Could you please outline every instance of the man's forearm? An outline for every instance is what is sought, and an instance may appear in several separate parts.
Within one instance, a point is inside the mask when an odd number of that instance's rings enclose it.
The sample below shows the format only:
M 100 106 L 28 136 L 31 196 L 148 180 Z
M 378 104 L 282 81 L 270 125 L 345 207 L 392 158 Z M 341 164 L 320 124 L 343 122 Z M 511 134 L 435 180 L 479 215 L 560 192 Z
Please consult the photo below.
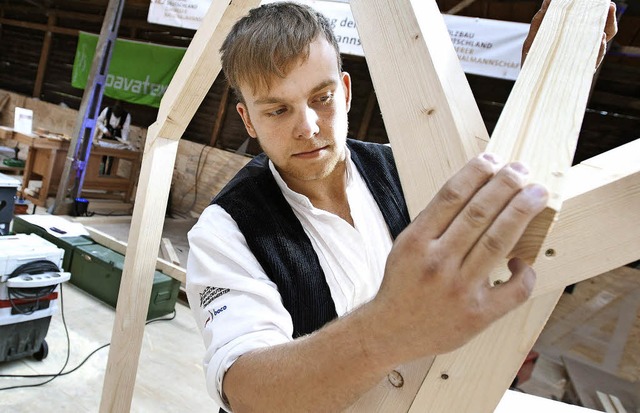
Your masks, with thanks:
M 372 314 L 367 304 L 349 315 L 334 321 L 315 333 L 289 343 L 252 352 L 239 358 L 226 373 L 223 384 L 223 389 L 234 412 L 319 412 L 340 411 L 348 407 L 389 373 L 397 364 L 394 355 L 386 355 L 382 345 L 375 344 L 377 333 L 371 322 Z

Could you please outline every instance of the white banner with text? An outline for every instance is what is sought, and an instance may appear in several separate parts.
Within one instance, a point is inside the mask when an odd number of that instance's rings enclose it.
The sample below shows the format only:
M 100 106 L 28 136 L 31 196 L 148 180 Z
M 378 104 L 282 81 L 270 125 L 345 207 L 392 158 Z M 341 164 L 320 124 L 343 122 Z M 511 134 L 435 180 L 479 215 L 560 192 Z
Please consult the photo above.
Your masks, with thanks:
M 519 72 L 522 45 L 529 29 L 529 24 L 450 15 L 443 15 L 453 44 L 465 72 L 478 75 L 515 80 Z M 212 1 L 227 1 L 225 0 L 151 0 L 148 22 L 197 30 Z M 364 56 L 356 25 L 348 3 L 318 0 L 298 0 L 298 2 L 307 4 L 324 14 L 330 21 L 342 53 L 352 55 Z M 275 2 L 279 0 L 263 0 L 263 4 Z

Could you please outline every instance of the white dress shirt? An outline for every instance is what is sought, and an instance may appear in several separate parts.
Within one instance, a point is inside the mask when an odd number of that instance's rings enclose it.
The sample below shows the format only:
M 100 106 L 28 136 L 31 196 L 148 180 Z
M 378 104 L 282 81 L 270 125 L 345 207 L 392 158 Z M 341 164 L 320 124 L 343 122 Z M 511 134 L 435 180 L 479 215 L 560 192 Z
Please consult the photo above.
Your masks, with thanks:
M 187 267 L 187 294 L 196 321 L 202 333 L 206 349 L 204 366 L 208 391 L 217 403 L 229 409 L 222 396 L 222 380 L 226 371 L 239 356 L 252 350 L 291 341 L 293 329 L 291 317 L 283 305 L 277 287 L 268 277 L 250 250 L 235 221 L 218 205 L 208 206 L 188 235 L 190 249 Z M 269 165 L 277 183 L 311 241 L 325 276 L 339 317 L 373 298 L 379 289 L 383 276 L 386 259 L 392 245 L 392 239 L 381 212 L 360 174 L 347 153 L 347 194 L 354 226 L 333 214 L 313 207 L 308 198 L 289 189 L 270 161 Z

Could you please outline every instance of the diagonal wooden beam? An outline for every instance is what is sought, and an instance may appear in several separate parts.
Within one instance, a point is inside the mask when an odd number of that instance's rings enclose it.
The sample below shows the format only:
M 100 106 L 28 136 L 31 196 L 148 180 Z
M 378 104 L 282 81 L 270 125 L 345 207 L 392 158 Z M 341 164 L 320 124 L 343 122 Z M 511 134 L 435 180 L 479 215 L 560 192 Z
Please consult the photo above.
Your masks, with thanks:
M 353 0 L 351 4 L 361 37 L 410 208 L 425 206 L 424 195 L 430 197 L 443 182 L 440 172 L 432 169 L 441 167 L 448 177 L 471 156 L 469 136 L 455 132 L 465 130 L 465 118 L 456 115 L 455 108 L 475 106 L 468 101 L 468 95 L 454 92 L 468 88 L 457 63 L 451 57 L 454 52 L 434 2 L 403 1 L 399 2 L 365 1 Z M 549 151 L 549 143 L 542 143 L 534 148 L 528 146 L 537 141 L 526 132 L 545 122 L 540 107 L 556 104 L 551 113 L 565 114 L 561 120 L 570 127 L 573 119 L 583 114 L 585 101 L 580 96 L 572 96 L 578 103 L 564 112 L 554 99 L 554 77 L 549 70 L 577 75 L 567 90 L 581 90 L 588 78 L 585 72 L 595 67 L 599 40 L 606 15 L 604 1 L 592 2 L 596 9 L 578 7 L 570 1 L 557 0 L 546 21 L 538 35 L 537 44 L 552 43 L 551 52 L 545 52 L 537 45 L 538 54 L 528 66 L 532 68 L 527 76 L 523 69 L 524 87 L 511 103 L 508 118 L 523 124 L 514 130 L 503 126 L 504 133 L 493 137 L 497 143 L 493 149 L 508 160 L 519 159 L 546 173 L 542 182 L 551 186 L 552 200 L 557 202 L 555 177 L 568 169 L 575 145 L 570 143 L 578 134 L 567 133 L 561 153 Z M 508 330 L 511 324 L 520 325 L 526 321 L 534 321 L 525 337 L 526 346 L 515 346 L 501 363 L 499 379 L 480 386 L 475 379 L 486 370 L 486 364 L 476 363 L 470 367 L 466 361 L 483 359 L 487 349 L 473 342 L 458 353 L 437 357 L 421 390 L 425 397 L 415 401 L 411 411 L 469 411 L 471 406 L 463 400 L 473 400 L 474 407 L 480 411 L 491 411 L 508 385 L 507 378 L 512 377 L 535 339 L 562 291 L 541 296 L 511 315 L 495 334 L 504 337 L 508 344 L 514 344 L 514 334 Z M 541 227 L 529 227 L 539 235 L 527 246 L 529 259 L 535 257 L 559 204 L 552 202 L 550 212 L 544 218 Z M 576 31 L 566 19 L 568 11 L 577 11 L 590 18 L 597 17 L 597 24 L 586 31 Z M 566 36 L 580 45 L 586 44 L 586 52 L 574 46 L 567 48 Z M 515 145 L 504 144 L 509 134 L 516 134 Z M 426 150 L 425 139 L 440 143 Z M 545 156 L 557 160 L 558 164 L 545 165 Z M 444 106 L 449 106 L 451 111 L 444 110 L 446 116 L 436 117 Z M 583 33 L 584 40 L 573 38 L 573 32 Z M 570 58 L 561 61 L 564 52 L 568 48 Z M 445 71 L 436 62 L 441 63 L 448 57 Z M 412 201 L 418 192 L 422 194 L 419 202 Z M 536 103 L 536 98 L 545 102 L 542 106 Z M 470 114 L 474 120 L 477 108 Z M 426 138 L 413 137 L 422 133 Z M 384 18 L 393 20 L 385 24 Z M 578 66 L 568 69 L 575 62 Z M 464 399 L 455 396 L 465 394 Z
M 521 72 L 506 104 L 487 149 L 505 159 L 522 161 L 532 168 L 532 181 L 542 183 L 551 191 L 547 209 L 534 220 L 515 249 L 514 255 L 534 261 L 562 202 L 562 185 L 573 157 L 597 58 L 609 5 L 608 0 L 555 0 L 549 7 Z M 494 410 L 541 331 L 562 293 L 563 287 L 535 297 L 497 322 L 469 343 L 456 351 L 437 357 L 430 369 L 410 411 L 448 412 L 489 412 Z M 464 399 L 455 396 L 465 394 Z
M 214 2 L 193 39 L 161 102 L 157 120 L 148 130 L 140 174 L 120 289 L 100 407 L 101 413 L 130 412 L 148 304 L 150 298 L 157 253 L 159 247 L 170 185 L 180 137 L 221 69 L 218 51 L 233 23 L 251 8 L 259 5 L 259 0 L 236 0 L 230 2 Z
M 232 0 L 230 1 L 216 1 L 212 2 L 207 14 L 193 38 L 172 80 L 163 97 L 155 124 L 160 128 L 155 135 L 176 139 L 180 138 L 206 95 L 221 69 L 219 50 L 232 25 L 250 9 L 259 5 L 260 0 Z
M 435 1 L 431 0 L 401 1 L 371 0 L 351 0 L 350 4 L 358 29 L 387 132 L 391 143 L 410 215 L 412 219 L 421 211 L 450 176 L 483 148 L 489 139 L 485 126 Z M 388 387 L 370 392 L 363 398 L 370 403 L 354 406 L 353 411 L 408 411 L 433 361 L 432 356 L 395 368 L 404 379 L 402 388 Z

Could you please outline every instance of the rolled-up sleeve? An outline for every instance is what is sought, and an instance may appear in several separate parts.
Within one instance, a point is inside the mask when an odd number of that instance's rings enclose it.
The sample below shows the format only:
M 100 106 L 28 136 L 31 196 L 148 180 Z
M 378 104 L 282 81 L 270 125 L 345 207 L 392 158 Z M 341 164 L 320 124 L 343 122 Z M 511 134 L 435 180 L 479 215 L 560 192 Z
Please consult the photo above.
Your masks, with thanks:
M 196 322 L 202 334 L 206 350 L 203 362 L 207 386 L 210 396 L 225 409 L 229 409 L 222 393 L 222 381 L 227 370 L 238 357 L 253 350 L 287 342 L 292 340 L 293 325 L 289 314 L 284 307 L 276 286 L 268 277 L 248 247 L 246 241 L 233 220 L 220 206 L 213 205 L 208 207 L 188 234 L 189 246 L 186 287 L 189 302 Z

